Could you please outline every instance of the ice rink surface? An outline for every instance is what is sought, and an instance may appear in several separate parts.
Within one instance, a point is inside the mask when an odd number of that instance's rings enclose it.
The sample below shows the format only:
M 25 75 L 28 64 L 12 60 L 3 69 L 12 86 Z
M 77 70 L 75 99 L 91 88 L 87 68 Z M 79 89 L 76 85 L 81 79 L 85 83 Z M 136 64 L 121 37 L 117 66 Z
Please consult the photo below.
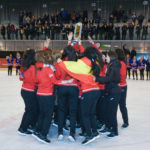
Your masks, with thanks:
M 6 71 L 0 71 L 0 150 L 85 150 L 83 149 L 97 150 L 150 150 L 150 81 L 130 80 L 128 84 L 127 105 L 129 113 L 129 120 L 130 126 L 126 129 L 121 129 L 122 121 L 120 111 L 118 111 L 118 116 L 119 136 L 111 139 L 107 138 L 105 135 L 101 135 L 101 137 L 94 142 L 88 145 L 83 146 L 79 143 L 84 139 L 77 137 L 77 143 L 70 143 L 67 139 L 68 132 L 65 132 L 65 140 L 61 142 L 57 142 L 57 128 L 52 126 L 49 135 L 50 140 L 51 138 L 51 145 L 46 145 L 42 144 L 37 141 L 31 136 L 26 137 L 18 135 L 17 131 L 24 109 L 24 104 L 20 94 L 21 83 L 18 78 L 14 75 L 8 77 Z M 15 74 L 15 72 L 12 73 Z

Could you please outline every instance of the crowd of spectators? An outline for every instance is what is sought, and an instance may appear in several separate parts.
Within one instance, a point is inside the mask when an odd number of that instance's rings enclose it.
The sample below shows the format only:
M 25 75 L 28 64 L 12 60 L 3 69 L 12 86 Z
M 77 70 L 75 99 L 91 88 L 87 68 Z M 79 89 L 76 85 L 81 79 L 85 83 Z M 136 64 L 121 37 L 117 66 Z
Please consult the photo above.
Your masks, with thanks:
M 46 13 L 42 16 L 36 17 L 32 15 L 32 12 L 20 11 L 19 14 L 19 20 L 18 25 L 11 24 L 5 25 L 1 25 L 1 35 L 2 39 L 15 40 L 13 39 L 19 40 L 17 39 L 24 40 L 45 40 L 47 36 L 53 40 L 66 40 L 67 38 L 67 34 L 74 31 L 74 27 L 75 23 L 80 22 L 84 23 L 83 24 L 82 35 L 82 39 L 86 40 L 89 34 L 93 39 L 98 40 L 127 40 L 125 39 L 134 40 L 132 39 L 141 40 L 147 40 L 148 38 L 148 27 L 149 29 L 148 23 L 144 22 L 144 17 L 141 13 L 138 17 L 134 11 L 130 16 L 127 16 L 123 8 L 121 6 L 119 10 L 113 10 L 108 19 L 104 18 L 102 18 L 99 11 L 95 8 L 93 11 L 93 16 L 91 17 L 90 18 L 87 10 L 78 11 L 74 11 L 71 13 L 65 10 L 61 10 L 60 12 L 52 13 L 53 14 Z

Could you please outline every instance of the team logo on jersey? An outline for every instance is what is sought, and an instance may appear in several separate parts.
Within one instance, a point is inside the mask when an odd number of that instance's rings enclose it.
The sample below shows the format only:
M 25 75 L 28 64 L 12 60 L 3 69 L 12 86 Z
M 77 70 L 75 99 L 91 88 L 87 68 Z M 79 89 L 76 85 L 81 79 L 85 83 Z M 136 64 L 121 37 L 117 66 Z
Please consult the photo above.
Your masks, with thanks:
M 49 74 L 50 79 L 53 75 L 54 74 Z

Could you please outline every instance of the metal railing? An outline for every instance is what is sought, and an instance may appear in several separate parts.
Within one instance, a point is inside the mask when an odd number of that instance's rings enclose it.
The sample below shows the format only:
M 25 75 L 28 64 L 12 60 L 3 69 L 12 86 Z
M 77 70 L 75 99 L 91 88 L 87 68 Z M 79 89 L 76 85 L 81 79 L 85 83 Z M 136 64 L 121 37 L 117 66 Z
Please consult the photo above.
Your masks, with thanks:
M 0 40 L 0 51 L 23 51 L 28 48 L 30 48 L 38 50 L 44 49 L 43 48 L 45 44 L 45 41 L 39 40 Z M 150 40 L 142 41 L 102 41 L 98 40 L 94 42 L 96 43 L 100 43 L 101 47 L 99 48 L 106 50 L 113 50 L 117 48 L 123 48 L 124 45 L 126 45 L 128 46 L 130 50 L 134 47 L 135 48 L 137 52 L 150 52 Z M 67 47 L 67 40 L 52 40 L 49 46 L 49 48 L 53 50 L 56 49 L 63 49 L 66 45 Z M 82 45 L 85 47 L 92 45 L 87 41 L 82 41 Z

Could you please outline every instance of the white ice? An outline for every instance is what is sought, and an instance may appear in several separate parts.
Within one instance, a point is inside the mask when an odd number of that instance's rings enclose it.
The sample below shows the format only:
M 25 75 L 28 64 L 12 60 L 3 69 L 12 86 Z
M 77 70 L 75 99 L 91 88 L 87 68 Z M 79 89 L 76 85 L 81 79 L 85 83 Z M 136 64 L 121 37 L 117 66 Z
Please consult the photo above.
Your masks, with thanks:
M 110 139 L 103 135 L 98 139 L 94 142 L 86 146 L 83 146 L 80 144 L 83 139 L 77 137 L 77 143 L 71 143 L 67 141 L 67 137 L 68 133 L 65 133 L 65 139 L 62 143 L 57 141 L 57 128 L 52 127 L 49 134 L 49 138 L 51 139 L 51 145 L 46 145 L 42 144 L 37 141 L 31 136 L 27 137 L 21 136 L 17 134 L 17 130 L 21 120 L 22 115 L 24 111 L 24 104 L 20 94 L 21 83 L 15 75 L 15 72 L 13 72 L 13 76 L 7 76 L 7 71 L 0 71 L 0 150 L 64 150 L 68 149 L 73 150 L 87 149 L 94 150 L 136 150 L 150 150 L 150 81 L 130 80 L 128 82 L 128 86 L 127 105 L 129 113 L 129 120 L 130 126 L 126 129 L 121 129 L 122 121 L 121 115 L 119 110 L 118 112 L 118 116 L 119 136 L 114 138 Z

